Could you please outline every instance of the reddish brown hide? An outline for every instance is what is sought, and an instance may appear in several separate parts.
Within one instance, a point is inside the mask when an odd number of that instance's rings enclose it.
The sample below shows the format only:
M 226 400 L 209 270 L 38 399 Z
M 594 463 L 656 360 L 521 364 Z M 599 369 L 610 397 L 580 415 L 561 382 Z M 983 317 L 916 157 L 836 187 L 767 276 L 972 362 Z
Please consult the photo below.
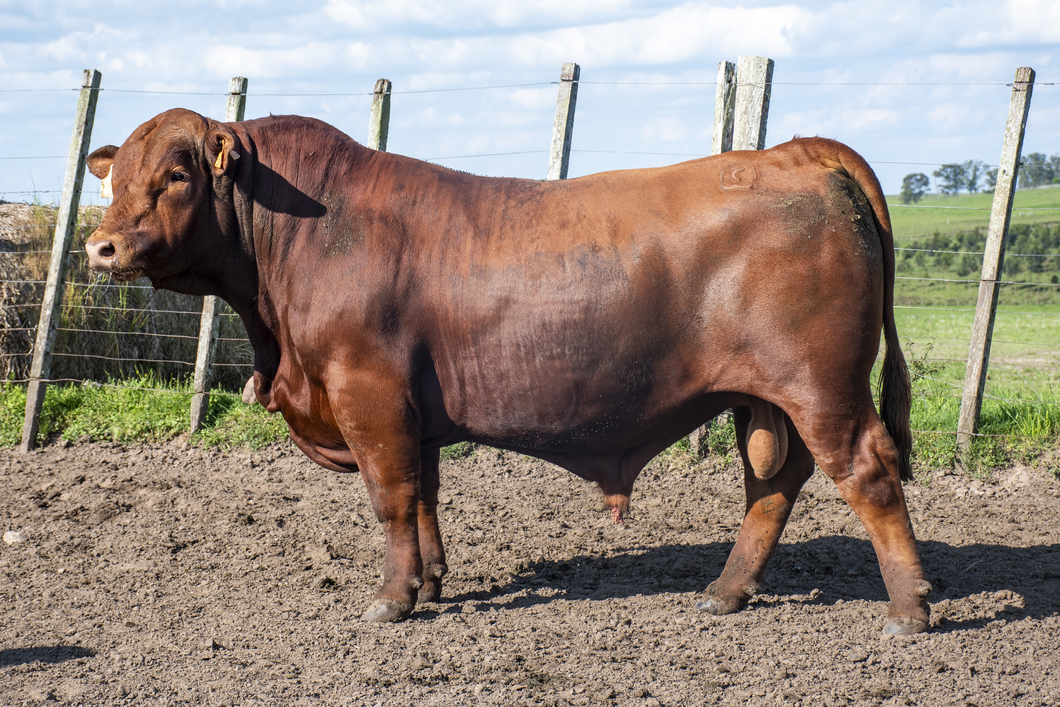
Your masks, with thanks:
M 308 118 L 281 116 L 224 125 L 185 110 L 172 110 L 145 123 L 122 146 L 97 149 L 88 163 L 96 176 L 111 174 L 115 200 L 87 246 L 92 267 L 121 279 L 148 276 L 156 287 L 224 297 L 243 319 L 254 348 L 256 397 L 268 410 L 282 413 L 299 448 L 325 468 L 360 472 L 386 535 L 385 580 L 365 616 L 373 620 L 401 620 L 420 602 L 439 598 L 446 565 L 436 514 L 440 447 L 466 440 L 539 456 L 598 484 L 618 520 L 622 518 L 638 473 L 652 457 L 716 415 L 733 407 L 746 468 L 747 515 L 725 571 L 708 589 L 700 608 L 719 614 L 741 609 L 756 589 L 801 487 L 816 461 L 863 520 L 875 546 L 892 603 L 886 632 L 922 631 L 929 621 L 925 582 L 899 480 L 909 476 L 909 381 L 893 321 L 893 246 L 888 214 L 877 180 L 865 162 L 846 146 L 822 139 L 797 140 L 762 152 L 738 152 L 657 169 L 615 172 L 556 182 L 478 177 L 363 147 L 330 126 Z M 881 418 L 873 406 L 869 380 L 882 329 L 886 339 Z

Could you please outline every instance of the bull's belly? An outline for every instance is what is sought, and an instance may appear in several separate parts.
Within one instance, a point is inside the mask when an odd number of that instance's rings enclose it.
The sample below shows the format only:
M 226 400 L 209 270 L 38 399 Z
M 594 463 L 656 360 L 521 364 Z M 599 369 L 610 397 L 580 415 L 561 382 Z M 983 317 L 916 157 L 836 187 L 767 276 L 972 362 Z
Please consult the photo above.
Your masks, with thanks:
M 608 400 L 579 401 L 543 390 L 534 405 L 520 408 L 516 404 L 468 409 L 464 421 L 455 421 L 454 427 L 468 441 L 514 450 L 548 459 L 556 454 L 571 455 L 618 454 L 647 445 L 662 444 L 667 447 L 738 402 L 740 396 L 733 393 L 705 393 L 701 391 L 670 391 L 666 394 L 616 396 Z

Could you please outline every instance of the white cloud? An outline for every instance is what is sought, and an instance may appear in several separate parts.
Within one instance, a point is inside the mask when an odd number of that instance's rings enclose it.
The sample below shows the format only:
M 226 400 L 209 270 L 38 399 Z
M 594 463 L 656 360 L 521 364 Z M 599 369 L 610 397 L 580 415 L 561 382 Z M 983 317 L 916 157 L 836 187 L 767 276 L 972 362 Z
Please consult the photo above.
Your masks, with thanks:
M 578 61 L 582 68 L 574 149 L 650 150 L 651 143 L 666 144 L 659 152 L 708 151 L 714 77 L 719 60 L 757 53 L 777 60 L 769 129 L 770 145 L 797 133 L 835 136 L 882 159 L 922 160 L 922 155 L 938 153 L 945 159 L 996 158 L 1013 74 L 1016 66 L 1034 66 L 1041 82 L 1055 80 L 1055 49 L 1060 43 L 1060 3 L 1055 0 L 895 0 L 713 1 L 604 0 L 322 0 L 300 5 L 278 0 L 189 0 L 179 9 L 131 0 L 43 0 L 1 10 L 0 58 L 5 88 L 75 88 L 85 67 L 104 71 L 104 88 L 196 93 L 222 91 L 231 75 L 249 76 L 252 96 L 247 115 L 292 112 L 323 117 L 362 140 L 367 122 L 367 99 L 360 95 L 342 97 L 265 95 L 369 92 L 379 76 L 395 83 L 391 145 L 418 155 L 444 155 L 536 149 L 548 143 L 556 94 L 554 85 L 460 92 L 447 89 L 555 82 L 562 61 Z M 0 133 L 52 135 L 56 146 L 40 150 L 66 152 L 73 97 L 58 93 L 4 96 Z M 96 130 L 114 142 L 118 131 L 174 104 L 223 113 L 223 98 L 114 93 L 102 101 Z M 1031 122 L 1038 134 L 1035 150 L 1060 151 L 1060 128 L 1054 127 L 1060 92 L 1043 87 L 1035 92 Z M 630 157 L 594 155 L 593 167 L 628 166 Z M 507 163 L 499 157 L 488 166 L 504 174 Z M 44 96 L 56 107 L 37 115 Z M 885 86 L 884 82 L 949 85 Z M 827 82 L 876 85 L 828 87 Z
M 538 110 L 555 107 L 557 98 L 556 88 L 551 87 L 515 89 L 506 93 L 505 100 L 517 108 L 522 108 L 530 110 Z
M 989 14 L 979 18 L 983 26 L 969 30 L 957 40 L 956 46 L 977 48 L 997 44 L 1019 45 L 1036 44 L 1060 44 L 1060 4 L 1053 0 L 1011 0 L 983 10 Z
M 752 53 L 785 56 L 792 51 L 790 36 L 798 25 L 806 20 L 807 14 L 793 4 L 766 8 L 719 8 L 699 1 L 640 16 L 605 22 L 577 24 L 539 31 L 524 31 L 513 35 L 503 32 L 466 32 L 453 36 L 438 37 L 424 32 L 398 38 L 385 35 L 371 40 L 361 31 L 357 41 L 370 49 L 356 52 L 362 61 L 372 54 L 376 64 L 395 67 L 430 66 L 436 69 L 456 70 L 463 67 L 508 65 L 526 68 L 552 66 L 570 60 L 600 68 L 674 63 L 699 58 Z M 365 16 L 366 8 L 336 1 L 326 9 L 330 14 L 351 18 Z M 421 7 L 409 10 L 410 16 L 426 22 L 434 21 L 435 9 Z M 392 11 L 401 15 L 401 7 Z
M 309 42 L 303 45 L 287 48 L 261 48 L 255 49 L 234 45 L 219 45 L 211 47 L 204 52 L 200 61 L 201 66 L 212 74 L 226 76 L 241 75 L 265 78 L 312 74 L 324 67 L 337 65 L 342 49 L 334 43 Z
M 807 136 L 820 136 L 849 141 L 860 132 L 879 130 L 883 126 L 902 126 L 904 116 L 900 110 L 883 108 L 856 108 L 848 105 L 832 106 L 828 108 L 819 108 L 810 110 L 785 112 L 770 116 L 770 124 L 767 129 L 770 145 L 787 140 L 796 135 Z
M 690 129 L 685 120 L 674 117 L 659 117 L 651 120 L 642 128 L 641 135 L 649 144 L 662 142 L 667 143 L 673 143 L 685 141 L 690 137 Z
M 394 28 L 409 31 L 409 25 L 465 33 L 493 29 L 532 28 L 540 29 L 616 18 L 637 11 L 637 3 L 629 0 L 467 0 L 460 2 L 433 0 L 389 0 L 385 3 L 356 0 L 327 0 L 322 11 L 331 19 L 342 23 L 359 32 L 374 32 Z

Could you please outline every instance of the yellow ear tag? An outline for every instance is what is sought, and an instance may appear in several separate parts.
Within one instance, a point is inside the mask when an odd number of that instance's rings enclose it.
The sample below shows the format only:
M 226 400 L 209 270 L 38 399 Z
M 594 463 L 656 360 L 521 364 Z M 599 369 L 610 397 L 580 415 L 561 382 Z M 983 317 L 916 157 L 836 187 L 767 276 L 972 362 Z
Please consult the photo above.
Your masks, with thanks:
M 113 164 L 111 166 L 106 177 L 101 180 L 101 190 L 100 192 L 101 198 L 112 199 L 113 195 L 111 183 Z
M 225 152 L 226 148 L 226 141 L 222 136 L 221 141 L 221 147 L 217 156 L 214 166 L 214 168 L 218 170 L 222 168 L 223 156 Z

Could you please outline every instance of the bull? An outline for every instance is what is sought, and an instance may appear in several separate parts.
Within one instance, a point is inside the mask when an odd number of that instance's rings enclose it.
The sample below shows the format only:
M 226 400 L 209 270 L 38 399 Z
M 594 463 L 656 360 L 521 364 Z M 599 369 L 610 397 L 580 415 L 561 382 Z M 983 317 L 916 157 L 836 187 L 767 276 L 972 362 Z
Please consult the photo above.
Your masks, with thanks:
M 900 482 L 911 479 L 910 383 L 893 316 L 894 240 L 881 186 L 867 163 L 849 147 L 824 139 L 797 139 L 765 151 L 739 151 L 660 168 L 610 172 L 555 182 L 479 177 L 363 146 L 324 122 L 291 115 L 224 124 L 177 108 L 143 123 L 122 145 L 99 148 L 88 158 L 91 173 L 110 181 L 114 201 L 86 246 L 91 267 L 122 282 L 146 276 L 156 288 L 224 298 L 241 317 L 254 351 L 253 394 L 268 411 L 282 413 L 295 443 L 316 463 L 336 471 L 361 473 L 386 539 L 383 582 L 363 616 L 370 621 L 402 621 L 418 603 L 439 600 L 447 567 L 437 514 L 440 448 L 465 440 L 542 458 L 597 484 L 616 521 L 626 515 L 635 479 L 652 457 L 726 410 L 733 409 L 746 493 L 746 516 L 725 568 L 696 606 L 716 616 L 741 610 L 755 594 L 802 486 L 817 465 L 831 478 L 872 538 L 890 601 L 885 633 L 918 633 L 929 626 L 929 592 Z M 886 344 L 877 414 L 869 380 L 882 334 Z

